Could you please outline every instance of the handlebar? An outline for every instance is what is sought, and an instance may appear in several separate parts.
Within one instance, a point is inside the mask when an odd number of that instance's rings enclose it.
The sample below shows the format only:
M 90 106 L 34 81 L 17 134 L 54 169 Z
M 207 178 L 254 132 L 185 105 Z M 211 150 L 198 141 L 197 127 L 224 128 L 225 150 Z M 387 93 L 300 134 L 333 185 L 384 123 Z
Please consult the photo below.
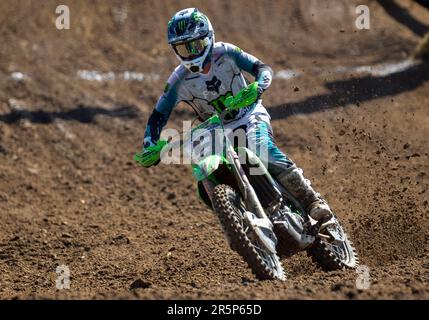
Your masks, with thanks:
M 224 104 L 226 108 L 219 116 L 222 120 L 230 111 L 236 111 L 247 106 L 251 105 L 257 101 L 259 97 L 258 86 L 258 82 L 254 82 L 246 87 L 242 89 L 234 96 L 230 96 L 224 100 Z M 143 150 L 139 153 L 135 153 L 134 160 L 141 165 L 147 167 L 151 166 L 159 162 L 161 153 L 164 147 L 168 145 L 168 142 L 164 140 L 159 140 L 155 146 L 151 146 Z

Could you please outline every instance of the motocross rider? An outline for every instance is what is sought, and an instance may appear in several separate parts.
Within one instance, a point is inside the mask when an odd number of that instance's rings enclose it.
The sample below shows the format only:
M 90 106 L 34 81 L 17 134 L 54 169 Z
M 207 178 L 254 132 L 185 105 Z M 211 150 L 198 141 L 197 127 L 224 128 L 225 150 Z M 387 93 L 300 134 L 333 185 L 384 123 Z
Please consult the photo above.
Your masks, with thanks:
M 234 95 L 240 90 L 248 86 L 242 72 L 244 71 L 255 77 L 258 84 L 258 92 L 261 96 L 270 86 L 273 74 L 271 68 L 258 59 L 231 44 L 220 42 L 215 42 L 215 34 L 209 18 L 194 7 L 178 11 L 168 23 L 168 41 L 180 62 L 167 81 L 163 94 L 159 99 L 148 121 L 141 154 L 144 156 L 145 149 L 158 143 L 162 129 L 166 124 L 173 109 L 179 102 L 184 102 L 191 106 L 201 119 L 207 120 L 207 114 L 216 111 L 220 112 L 225 108 L 223 101 L 227 95 Z M 299 200 L 312 218 L 316 220 L 327 221 L 332 217 L 332 213 L 327 203 L 312 187 L 309 180 L 304 178 L 303 171 L 276 146 L 268 112 L 259 100 L 254 104 L 235 112 L 228 121 L 231 128 L 245 127 L 247 140 L 252 140 L 253 145 L 263 145 L 268 148 L 268 170 L 281 184 Z M 146 167 L 155 166 L 157 162 L 146 161 L 140 164 Z

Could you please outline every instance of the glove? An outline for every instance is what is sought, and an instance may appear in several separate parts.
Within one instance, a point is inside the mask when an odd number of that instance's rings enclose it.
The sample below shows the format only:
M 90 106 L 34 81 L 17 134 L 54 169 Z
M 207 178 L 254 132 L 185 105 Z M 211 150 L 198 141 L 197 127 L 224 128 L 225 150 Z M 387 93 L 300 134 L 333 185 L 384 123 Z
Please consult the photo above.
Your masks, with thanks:
M 160 140 L 155 144 L 152 142 L 152 146 L 146 141 L 145 141 L 143 150 L 139 153 L 134 154 L 134 160 L 142 166 L 148 168 L 152 166 L 156 166 L 160 162 L 161 158 L 161 152 L 163 149 L 168 143 L 169 142 L 162 140 Z
M 227 108 L 232 111 L 235 110 L 246 107 L 252 104 L 258 100 L 260 95 L 259 90 L 259 86 L 258 82 L 254 82 L 247 87 L 239 91 L 234 97 L 232 96 L 226 98 L 224 103 Z

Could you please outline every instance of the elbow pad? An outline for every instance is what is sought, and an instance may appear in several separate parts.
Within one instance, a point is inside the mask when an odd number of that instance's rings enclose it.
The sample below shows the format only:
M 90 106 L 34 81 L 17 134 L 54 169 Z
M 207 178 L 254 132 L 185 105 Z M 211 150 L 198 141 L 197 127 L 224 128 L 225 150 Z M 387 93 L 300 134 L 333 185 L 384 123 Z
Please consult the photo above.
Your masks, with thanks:
M 269 66 L 258 61 L 259 62 L 256 62 L 253 68 L 253 73 L 255 74 L 256 80 L 259 84 L 259 88 L 260 88 L 264 91 L 268 89 L 268 88 L 271 84 L 273 76 L 273 72 L 271 68 Z

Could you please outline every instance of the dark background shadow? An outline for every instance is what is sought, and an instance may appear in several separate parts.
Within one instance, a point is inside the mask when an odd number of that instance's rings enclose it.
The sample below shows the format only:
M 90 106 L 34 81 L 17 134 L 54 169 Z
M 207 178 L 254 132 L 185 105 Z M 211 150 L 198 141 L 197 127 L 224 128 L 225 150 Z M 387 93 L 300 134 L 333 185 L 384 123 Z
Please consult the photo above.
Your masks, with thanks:
M 387 13 L 398 22 L 410 29 L 412 32 L 421 37 L 425 35 L 429 30 L 429 25 L 424 24 L 417 20 L 411 15 L 410 15 L 406 9 L 396 3 L 392 0 L 378 0 L 379 4 L 383 7 L 386 12 Z M 429 5 L 429 1 L 421 1 L 422 3 L 426 2 L 426 6 Z
M 329 89 L 330 93 L 313 96 L 302 101 L 289 103 L 267 107 L 272 119 L 283 119 L 296 114 L 306 114 L 349 105 L 356 105 L 363 102 L 383 97 L 392 96 L 407 91 L 413 90 L 429 80 L 429 64 L 423 63 L 410 68 L 408 70 L 383 77 L 377 77 L 367 76 L 360 78 L 355 78 L 343 81 L 325 83 L 325 87 Z
M 383 97 L 392 96 L 407 91 L 413 90 L 429 80 L 429 64 L 425 63 L 421 63 L 404 71 L 383 77 L 364 76 L 364 77 L 326 83 L 325 87 L 331 91 L 329 93 L 312 96 L 304 100 L 290 103 L 268 106 L 268 110 L 273 120 L 286 118 L 298 114 L 309 114 L 315 112 L 351 105 L 358 105 L 364 102 Z M 138 117 L 142 114 L 136 107 L 130 106 L 124 106 L 111 110 L 101 108 L 82 105 L 78 105 L 77 107 L 68 111 L 59 112 L 16 110 L 9 113 L 0 115 L 0 122 L 11 124 L 19 122 L 21 120 L 26 119 L 34 123 L 45 124 L 49 124 L 58 119 L 66 121 L 77 121 L 83 123 L 93 123 L 97 114 L 114 118 L 133 119 Z M 192 114 L 186 110 L 181 113 Z
M 429 9 L 429 0 L 415 0 L 415 1 L 423 6 L 424 6 Z
M 45 124 L 49 124 L 58 119 L 68 121 L 77 121 L 83 123 L 92 123 L 97 115 L 101 115 L 116 118 L 132 119 L 138 117 L 139 111 L 136 107 L 130 106 L 124 106 L 111 110 L 104 109 L 99 107 L 93 107 L 82 105 L 78 105 L 77 107 L 68 111 L 58 112 L 51 112 L 40 110 L 35 111 L 17 110 L 12 111 L 9 113 L 0 115 L 0 122 L 8 124 L 12 124 L 24 119 L 26 119 L 34 123 Z

